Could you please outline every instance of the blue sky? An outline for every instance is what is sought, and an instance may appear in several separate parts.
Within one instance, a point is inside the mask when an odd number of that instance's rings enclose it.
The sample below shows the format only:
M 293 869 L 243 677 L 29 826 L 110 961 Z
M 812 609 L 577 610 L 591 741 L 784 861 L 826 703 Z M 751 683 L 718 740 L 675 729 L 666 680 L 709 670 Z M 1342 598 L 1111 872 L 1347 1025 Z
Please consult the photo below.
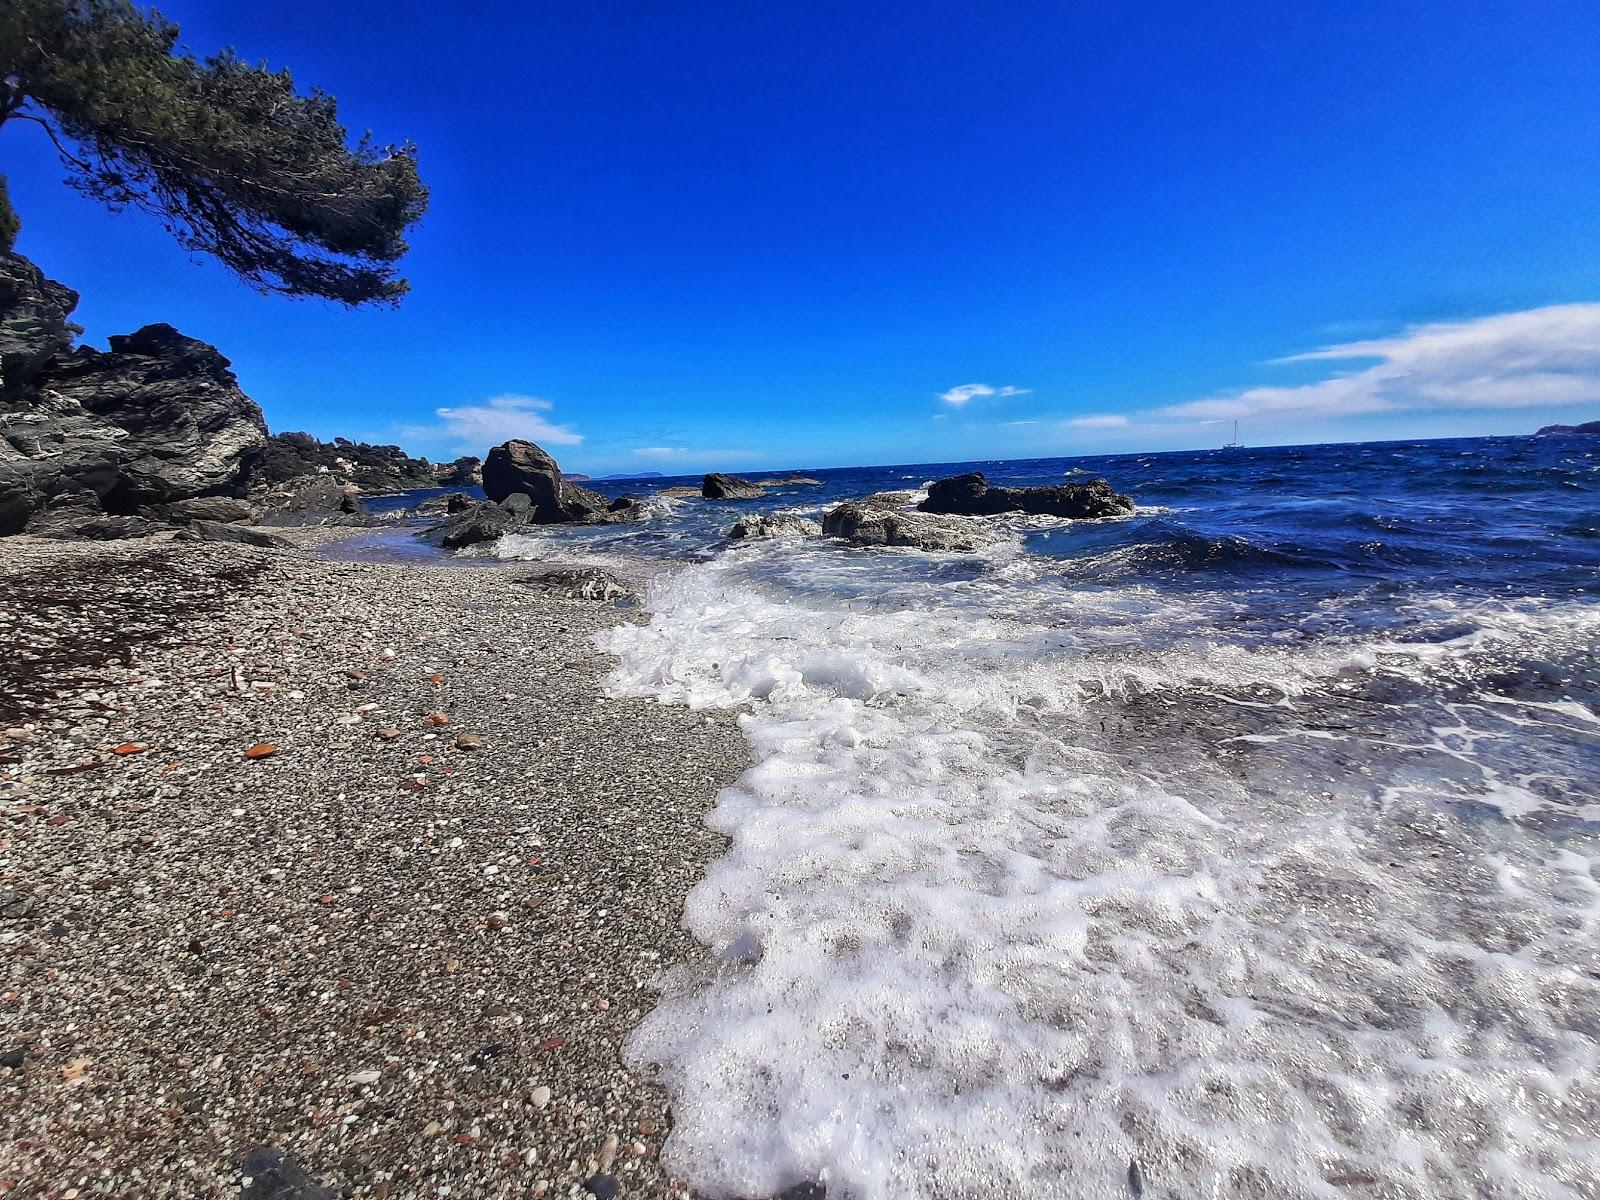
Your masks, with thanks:
M 406 266 L 415 290 L 397 311 L 359 311 L 253 295 L 212 265 L 196 265 L 145 217 L 109 214 L 69 191 L 39 131 L 15 121 L 0 136 L 0 157 L 25 224 L 19 247 L 84 295 L 79 315 L 92 341 L 160 319 L 220 346 L 275 428 L 392 441 L 437 457 L 532 433 L 572 469 L 679 471 L 1004 457 L 1216 445 L 1238 417 L 1247 444 L 1508 432 L 1600 416 L 1600 10 L 1591 4 L 895 4 L 346 3 L 326 5 L 173 1 L 163 6 L 198 52 L 230 44 L 335 94 L 351 129 L 418 143 L 433 199 Z

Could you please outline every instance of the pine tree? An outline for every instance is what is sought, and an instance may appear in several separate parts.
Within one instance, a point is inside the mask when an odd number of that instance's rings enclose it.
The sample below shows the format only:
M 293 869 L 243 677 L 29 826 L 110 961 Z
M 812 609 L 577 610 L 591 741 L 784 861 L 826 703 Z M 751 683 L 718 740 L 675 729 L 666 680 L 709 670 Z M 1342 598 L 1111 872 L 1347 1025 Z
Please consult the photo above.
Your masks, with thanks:
M 419 219 L 428 203 L 412 144 L 378 147 L 367 134 L 351 146 L 332 97 L 316 89 L 301 94 L 287 71 L 244 62 L 229 49 L 201 61 L 178 46 L 179 28 L 155 11 L 142 11 L 125 0 L 0 0 L 0 124 L 21 119 L 44 127 L 68 172 L 68 185 L 117 209 L 134 208 L 154 215 L 186 249 L 214 257 L 254 288 L 283 295 L 324 297 L 350 305 L 396 302 L 408 287 L 394 267 L 408 249 L 404 234 Z M 16 223 L 0 185 L 0 244 Z

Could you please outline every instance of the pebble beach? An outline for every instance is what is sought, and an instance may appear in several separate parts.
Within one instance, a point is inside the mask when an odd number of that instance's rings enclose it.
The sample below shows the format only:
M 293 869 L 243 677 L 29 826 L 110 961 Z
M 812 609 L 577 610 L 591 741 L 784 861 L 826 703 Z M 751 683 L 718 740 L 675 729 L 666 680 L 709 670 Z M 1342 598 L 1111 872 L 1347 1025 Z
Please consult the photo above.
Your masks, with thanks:
M 308 544 L 330 532 L 310 529 L 297 550 L 173 542 L 68 543 L 12 538 L 0 565 L 0 1051 L 0 1194 L 9 1197 L 507 1197 L 683 1195 L 657 1161 L 670 1122 L 664 1093 L 622 1054 L 626 1034 L 651 1006 L 660 972 L 701 952 L 679 923 L 684 896 L 725 844 L 701 819 L 713 796 L 746 768 L 748 752 L 732 712 L 704 713 L 602 695 L 610 659 L 593 647 L 596 633 L 636 616 L 610 599 L 549 587 L 538 570 L 334 561 Z

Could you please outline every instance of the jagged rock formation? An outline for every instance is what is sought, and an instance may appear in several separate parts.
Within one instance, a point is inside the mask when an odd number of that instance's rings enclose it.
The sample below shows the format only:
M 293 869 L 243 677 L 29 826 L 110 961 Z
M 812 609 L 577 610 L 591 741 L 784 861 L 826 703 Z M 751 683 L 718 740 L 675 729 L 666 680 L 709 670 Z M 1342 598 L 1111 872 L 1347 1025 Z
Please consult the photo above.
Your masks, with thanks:
M 1104 479 L 1092 479 L 1085 482 L 1044 487 L 1007 488 L 990 486 L 982 473 L 972 472 L 933 482 L 928 489 L 928 498 L 919 505 L 921 511 L 929 513 L 985 516 L 1013 512 L 1081 519 L 1131 514 L 1134 510 L 1133 501 L 1127 495 L 1116 492 Z
M 80 329 L 68 321 L 78 297 L 17 254 L 0 254 L 0 534 L 28 531 L 67 536 L 111 537 L 151 532 L 170 522 L 170 506 L 194 499 L 241 496 L 250 467 L 266 446 L 266 426 L 259 407 L 239 389 L 228 360 L 212 347 L 158 323 L 112 340 L 109 352 L 71 345 Z

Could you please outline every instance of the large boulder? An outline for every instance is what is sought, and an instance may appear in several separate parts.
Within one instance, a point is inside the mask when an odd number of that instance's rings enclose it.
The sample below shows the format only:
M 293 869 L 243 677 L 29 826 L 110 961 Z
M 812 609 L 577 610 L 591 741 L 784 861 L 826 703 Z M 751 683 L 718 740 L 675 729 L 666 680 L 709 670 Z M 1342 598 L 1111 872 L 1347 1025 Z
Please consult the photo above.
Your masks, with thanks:
M 449 463 L 440 465 L 436 470 L 436 486 L 460 488 L 482 486 L 483 463 L 477 456 L 462 456 Z
M 727 537 L 731 540 L 745 540 L 815 536 L 823 532 L 822 526 L 816 521 L 790 514 L 757 514 L 741 518 L 728 530 Z
M 535 443 L 520 439 L 513 439 L 491 449 L 482 466 L 482 486 L 488 500 L 498 503 L 515 493 L 528 495 L 536 508 L 553 510 L 559 506 L 561 472 L 555 459 Z
M 564 478 L 556 461 L 544 449 L 531 442 L 515 438 L 492 449 L 483 463 L 483 488 L 490 502 L 501 503 L 511 496 L 519 494 L 527 496 L 531 502 L 530 522 L 534 524 L 583 523 L 608 523 L 638 519 L 642 512 L 638 501 L 630 497 L 613 500 Z
M 857 502 L 846 502 L 827 512 L 822 525 L 825 534 L 862 546 L 899 546 L 938 551 L 974 551 L 1008 539 L 1006 535 L 979 522 L 950 516 L 933 516 Z
M 931 483 L 927 497 L 918 508 L 927 513 L 983 516 L 1014 512 L 1079 519 L 1098 518 L 1130 514 L 1135 510 L 1131 498 L 1112 489 L 1105 480 L 1096 478 L 1079 483 L 1040 487 L 1011 488 L 990 486 L 982 473 L 972 472 Z
M 762 486 L 742 478 L 719 473 L 709 473 L 704 476 L 701 489 L 702 497 L 709 500 L 744 500 L 760 498 L 764 493 Z

